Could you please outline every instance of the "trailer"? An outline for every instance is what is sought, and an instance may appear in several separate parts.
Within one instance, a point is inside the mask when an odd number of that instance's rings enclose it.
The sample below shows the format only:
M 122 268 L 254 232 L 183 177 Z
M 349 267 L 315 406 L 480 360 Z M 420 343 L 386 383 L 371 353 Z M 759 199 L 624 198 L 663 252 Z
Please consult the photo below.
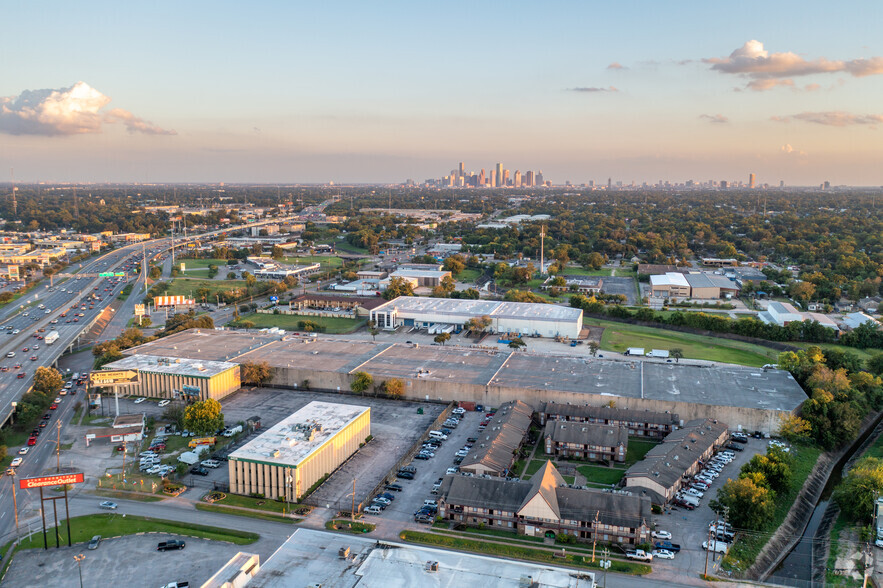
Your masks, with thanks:
M 666 359 L 670 357 L 670 352 L 667 350 L 663 350 L 653 349 L 647 353 L 646 356 L 649 357 Z
M 630 356 L 644 356 L 645 352 L 644 348 L 631 347 L 626 349 L 625 355 Z
M 43 342 L 47 345 L 51 345 L 56 342 L 59 338 L 59 333 L 53 330 L 46 335 Z

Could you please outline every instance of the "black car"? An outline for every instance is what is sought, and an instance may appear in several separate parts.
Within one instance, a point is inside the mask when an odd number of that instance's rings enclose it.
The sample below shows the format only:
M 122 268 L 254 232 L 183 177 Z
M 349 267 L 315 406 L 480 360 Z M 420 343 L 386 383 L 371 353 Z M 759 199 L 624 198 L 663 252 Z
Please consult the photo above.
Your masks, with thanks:
M 478 442 L 477 441 L 478 439 L 474 437 L 469 437 L 468 439 L 467 437 L 467 442 L 472 443 Z
M 734 443 L 727 445 L 726 448 L 735 451 L 740 452 L 745 451 L 743 447 Z
M 453 431 L 447 428 L 442 428 L 441 431 L 443 434 L 448 435 L 452 434 Z
M 190 469 L 190 473 L 202 476 L 209 476 L 209 470 L 203 467 L 194 467 Z
M 182 540 L 171 540 L 163 542 L 159 542 L 157 546 L 157 551 L 179 550 L 185 548 L 185 542 Z
M 422 453 L 418 453 L 415 457 L 415 459 L 422 460 L 427 460 L 431 458 L 426 454 Z
M 397 492 L 401 492 L 403 489 L 402 485 L 396 484 L 385 484 L 384 489 L 393 491 Z
M 396 477 L 402 479 L 413 480 L 415 476 L 412 472 L 401 471 L 397 472 Z

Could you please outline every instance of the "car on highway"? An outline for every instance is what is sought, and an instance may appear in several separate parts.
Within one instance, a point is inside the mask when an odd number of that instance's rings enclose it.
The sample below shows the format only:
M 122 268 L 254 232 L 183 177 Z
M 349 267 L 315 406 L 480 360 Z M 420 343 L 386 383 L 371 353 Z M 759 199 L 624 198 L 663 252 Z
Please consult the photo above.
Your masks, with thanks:
M 112 510 L 116 510 L 118 506 L 115 502 L 109 501 L 103 501 L 99 503 L 99 508 Z
M 29 347 L 24 347 L 22 350 L 22 352 L 26 353 L 30 350 Z
M 28 438 L 27 443 L 28 446 L 32 446 L 36 445 L 37 437 L 32 435 Z
M 166 400 L 161 400 L 158 404 L 159 407 L 164 407 L 170 404 L 170 400 Z
M 30 359 L 32 361 L 37 361 L 38 359 L 38 357 L 36 356 L 31 356 Z
M 56 397 L 54 401 L 57 404 L 62 402 L 62 398 L 60 397 Z
M 7 372 L 9 371 L 9 367 L 7 366 L 3 366 L 1 367 L 0 368 L 0 372 Z
M 19 455 L 25 455 L 29 452 L 29 448 L 27 447 L 23 447 L 18 451 Z
M 6 356 L 8 358 L 14 358 L 15 356 L 15 352 L 8 352 Z
M 16 457 L 11 461 L 10 466 L 11 467 L 16 467 L 20 465 L 23 461 L 24 460 L 20 457 Z
M 58 407 L 57 403 L 54 403 L 53 401 L 53 403 L 49 405 L 49 409 L 52 410 L 56 410 Z
M 24 372 L 22 372 L 17 375 L 18 380 L 19 379 L 24 379 L 26 375 L 26 373 Z

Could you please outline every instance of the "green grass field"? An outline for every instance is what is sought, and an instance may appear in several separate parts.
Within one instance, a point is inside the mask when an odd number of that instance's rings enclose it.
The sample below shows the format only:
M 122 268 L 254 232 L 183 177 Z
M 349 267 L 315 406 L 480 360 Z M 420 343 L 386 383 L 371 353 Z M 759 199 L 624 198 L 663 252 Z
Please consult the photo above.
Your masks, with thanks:
M 597 270 L 591 270 L 579 267 L 567 267 L 559 273 L 562 275 L 572 275 L 595 276 L 610 276 L 612 270 L 609 268 L 604 268 Z M 629 273 L 624 270 L 618 270 L 617 274 L 625 275 Z
M 195 508 L 202 511 L 211 511 L 238 516 L 242 516 L 264 520 L 289 524 L 293 524 L 299 522 L 300 520 L 281 515 L 273 514 L 266 512 L 258 512 L 246 511 L 241 509 L 222 506 L 214 504 L 196 503 Z
M 282 259 L 282 263 L 296 265 L 304 265 L 318 263 L 321 265 L 322 269 L 329 269 L 338 268 L 343 266 L 343 259 L 336 256 L 303 255 L 303 256 L 286 257 Z
M 626 466 L 631 465 L 643 459 L 648 451 L 658 444 L 657 442 L 648 440 L 631 437 L 630 436 L 626 456 Z
M 589 483 L 599 484 L 614 485 L 619 483 L 624 475 L 625 471 L 624 469 L 604 467 L 602 466 L 583 465 L 577 467 L 577 471 L 585 477 Z
M 369 251 L 364 248 L 357 247 L 351 244 L 344 240 L 334 240 L 333 244 L 336 249 L 342 252 L 350 254 L 363 255 L 368 255 Z
M 298 325 L 298 321 L 308 320 L 326 328 L 325 332 L 332 334 L 349 333 L 359 328 L 366 323 L 366 319 L 354 319 L 331 317 L 320 317 L 304 315 L 293 315 L 253 313 L 241 317 L 236 324 L 240 325 L 247 320 L 255 324 L 255 328 L 264 328 L 277 327 L 285 330 L 294 331 L 302 330 Z
M 216 294 L 238 288 L 245 288 L 245 280 L 208 280 L 189 278 L 176 278 L 171 281 L 168 291 L 164 295 L 175 296 L 173 295 L 195 296 L 197 291 L 201 288 L 208 288 L 211 292 L 206 301 L 210 301 Z
M 455 280 L 464 283 L 474 283 L 476 279 L 482 275 L 482 271 L 475 269 L 463 269 L 455 278 Z
M 144 517 L 129 514 L 124 516 L 110 513 L 102 513 L 71 518 L 70 522 L 72 543 L 88 542 L 94 534 L 108 537 L 150 532 L 157 532 L 231 542 L 240 545 L 252 544 L 259 538 L 258 534 L 243 531 Z M 37 533 L 21 543 L 20 548 L 25 549 L 43 547 L 42 533 Z M 62 540 L 67 543 L 67 526 L 61 523 L 58 530 Z M 54 542 L 54 530 L 48 540 Z
M 601 350 L 623 352 L 630 347 L 641 347 L 648 351 L 652 349 L 668 349 L 681 348 L 685 359 L 697 359 L 758 367 L 768 363 L 776 363 L 779 351 L 752 343 L 641 326 L 593 318 L 585 318 L 584 325 L 591 327 L 604 327 L 601 343 Z
M 206 269 L 207 271 L 209 265 L 217 265 L 219 272 L 223 269 L 227 267 L 227 259 L 179 259 L 180 263 L 184 264 L 186 273 L 190 273 L 190 269 Z
M 877 349 L 873 348 L 865 349 L 860 349 L 846 346 L 834 343 L 817 343 L 793 342 L 792 345 L 805 349 L 811 346 L 817 346 L 823 349 L 834 349 L 852 353 L 865 361 L 878 354 L 883 353 L 883 349 Z

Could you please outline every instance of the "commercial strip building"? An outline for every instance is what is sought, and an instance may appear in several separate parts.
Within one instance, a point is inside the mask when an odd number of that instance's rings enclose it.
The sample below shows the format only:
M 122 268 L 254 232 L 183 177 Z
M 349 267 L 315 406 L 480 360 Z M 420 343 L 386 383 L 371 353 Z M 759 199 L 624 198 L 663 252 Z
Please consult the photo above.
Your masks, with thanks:
M 380 280 L 380 285 L 385 288 L 389 285 L 390 281 L 396 278 L 404 279 L 407 282 L 416 282 L 415 286 L 420 287 L 434 287 L 440 285 L 442 281 L 445 277 L 451 277 L 452 275 L 450 271 L 416 269 L 404 269 L 400 268 Z
M 464 459 L 460 466 L 461 471 L 479 475 L 506 476 L 514 462 L 516 454 L 528 433 L 532 419 L 533 408 L 520 401 L 503 403 L 491 419 L 485 430 L 481 432 L 469 455 Z
M 601 424 L 627 428 L 628 435 L 658 439 L 662 439 L 682 424 L 677 414 L 653 412 L 646 410 L 637 410 L 603 406 L 578 405 L 547 402 L 538 412 L 539 423 L 543 425 L 555 420 L 572 422 Z
M 371 433 L 370 407 L 313 401 L 267 430 L 258 437 L 229 455 L 229 483 L 231 492 L 246 495 L 258 493 L 269 499 L 280 497 L 294 502 L 357 451 Z
M 545 451 L 546 455 L 568 458 L 572 458 L 596 461 L 625 462 L 628 443 L 628 428 L 617 426 L 552 420 L 547 422 L 543 434 Z
M 393 329 L 402 326 L 428 327 L 442 325 L 460 328 L 470 319 L 486 316 L 491 319 L 490 331 L 498 333 L 515 333 L 525 336 L 537 335 L 548 338 L 559 336 L 577 339 L 581 331 L 583 314 L 582 309 L 545 304 L 439 298 L 409 297 L 399 297 L 371 310 L 371 318 L 380 328 Z
M 534 537 L 570 535 L 582 540 L 634 545 L 650 541 L 651 503 L 649 498 L 622 492 L 615 492 L 569 487 L 552 463 L 547 461 L 529 481 L 509 481 L 498 478 L 482 478 L 457 475 L 446 476 L 439 491 L 439 514 L 443 519 L 471 525 L 507 530 Z
M 370 310 L 386 303 L 384 299 L 377 297 L 343 296 L 337 296 L 314 293 L 306 293 L 291 300 L 289 304 L 291 308 L 299 311 L 310 310 L 330 310 L 336 308 L 353 311 L 356 316 L 369 316 Z
M 738 428 L 774 433 L 783 415 L 792 414 L 808 397 L 788 371 L 729 365 L 694 365 L 600 358 L 583 355 L 548 355 L 522 351 L 468 347 L 411 345 L 327 336 L 303 337 L 236 331 L 206 331 L 194 329 L 123 351 L 127 354 L 237 362 L 267 361 L 273 369 L 269 385 L 297 390 L 309 379 L 311 389 L 348 392 L 355 373 L 363 371 L 380 381 L 392 378 L 401 379 L 405 386 L 404 398 L 417 400 L 464 401 L 494 407 L 517 399 L 539 412 L 549 402 L 600 407 L 614 401 L 618 409 L 678 415 L 678 419 L 716 418 Z
M 368 537 L 299 528 L 266 560 L 248 583 L 221 584 L 206 583 L 202 588 L 282 588 L 305 587 L 342 588 L 447 588 L 459 586 L 480 586 L 484 588 L 510 588 L 525 585 L 547 588 L 595 588 L 595 572 L 557 567 L 546 563 L 533 563 L 434 548 L 420 545 L 383 541 Z M 247 580 L 239 564 L 226 567 L 232 576 L 220 575 L 219 579 L 235 577 Z M 529 578 L 530 584 L 522 584 Z
M 143 439 L 145 430 L 145 414 L 141 414 L 119 415 L 115 417 L 113 424 L 109 427 L 105 427 L 89 429 L 85 436 L 86 447 L 89 447 L 92 442 L 101 439 L 108 439 L 112 443 L 138 442 Z
M 839 332 L 840 329 L 836 322 L 826 315 L 813 312 L 802 312 L 796 309 L 792 304 L 773 301 L 768 303 L 767 309 L 758 313 L 758 318 L 762 321 L 769 324 L 773 324 L 783 327 L 792 322 L 817 321 L 823 326 Z
M 647 452 L 644 459 L 627 470 L 624 479 L 625 488 L 650 498 L 654 504 L 664 504 L 670 501 L 675 495 L 716 451 L 728 441 L 729 436 L 727 424 L 711 419 L 698 419 L 689 422 L 682 428 L 670 433 L 664 441 Z
M 125 385 L 125 393 L 141 396 L 172 399 L 187 396 L 197 400 L 205 400 L 209 398 L 220 400 L 239 389 L 241 385 L 240 366 L 236 363 L 195 359 L 183 357 L 165 357 L 149 355 L 133 355 L 103 366 L 101 370 L 132 370 L 138 372 L 138 383 Z
M 717 299 L 737 295 L 741 288 L 736 282 L 724 276 L 703 272 L 667 272 L 662 275 L 650 275 L 651 296 L 675 299 Z
M 843 325 L 850 329 L 854 329 L 865 324 L 870 324 L 876 328 L 880 328 L 880 323 L 872 317 L 862 312 L 853 312 L 845 315 L 842 320 Z

